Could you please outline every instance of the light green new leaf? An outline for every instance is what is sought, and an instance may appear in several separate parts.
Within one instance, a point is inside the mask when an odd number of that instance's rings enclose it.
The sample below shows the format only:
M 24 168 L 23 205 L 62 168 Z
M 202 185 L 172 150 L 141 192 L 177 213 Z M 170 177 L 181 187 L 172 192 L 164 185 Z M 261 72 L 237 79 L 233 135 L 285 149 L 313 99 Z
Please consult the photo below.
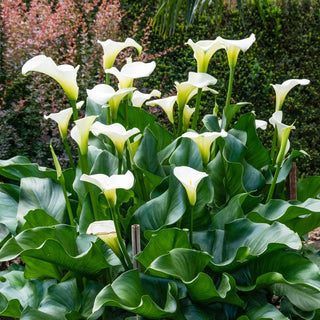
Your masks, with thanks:
M 45 211 L 55 219 L 61 223 L 65 222 L 66 214 L 65 210 L 66 206 L 65 200 L 62 189 L 60 185 L 55 183 L 51 179 L 45 178 L 37 178 L 30 177 L 21 179 L 20 192 L 20 197 L 18 207 L 17 218 L 20 224 L 24 224 L 24 216 L 31 210 L 38 209 L 42 209 Z
M 140 315 L 150 318 L 165 318 L 176 319 L 175 315 L 178 307 L 176 299 L 178 294 L 177 286 L 172 282 L 164 282 L 155 278 L 144 278 L 144 282 L 149 281 L 154 282 L 158 289 L 154 291 L 154 286 L 147 286 L 142 281 L 137 270 L 130 270 L 119 276 L 112 284 L 107 286 L 100 291 L 96 298 L 93 309 L 94 313 L 104 306 L 115 306 Z M 151 287 L 153 290 L 147 290 Z
M 247 217 L 251 220 L 257 222 L 264 222 L 271 223 L 275 221 L 281 222 L 291 229 L 296 232 L 301 236 L 305 234 L 314 229 L 320 225 L 320 200 L 314 199 L 308 199 L 302 203 L 297 201 L 291 203 L 283 200 L 277 199 L 272 199 L 266 204 L 260 204 L 249 213 Z

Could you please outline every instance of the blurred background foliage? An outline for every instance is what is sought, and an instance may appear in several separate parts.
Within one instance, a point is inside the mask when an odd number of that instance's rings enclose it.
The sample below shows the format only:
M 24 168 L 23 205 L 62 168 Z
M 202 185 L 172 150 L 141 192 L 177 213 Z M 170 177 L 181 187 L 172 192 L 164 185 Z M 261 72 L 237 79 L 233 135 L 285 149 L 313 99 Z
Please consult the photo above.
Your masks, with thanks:
M 55 148 L 60 145 L 59 136 L 54 124 L 43 121 L 43 115 L 66 108 L 67 102 L 60 88 L 46 76 L 34 74 L 26 78 L 20 75 L 23 63 L 32 56 L 42 53 L 53 57 L 56 63 L 81 64 L 78 76 L 81 100 L 86 98 L 85 88 L 90 88 L 103 81 L 102 50 L 96 41 L 109 39 L 123 40 L 127 37 L 132 37 L 143 45 L 144 52 L 139 59 L 145 61 L 156 60 L 157 67 L 151 78 L 141 80 L 135 85 L 142 91 L 161 89 L 163 96 L 174 94 L 174 81 L 185 81 L 189 71 L 196 71 L 196 65 L 191 48 L 185 45 L 189 38 L 194 40 L 214 39 L 218 36 L 233 39 L 242 39 L 254 32 L 258 41 L 245 53 L 239 55 L 232 98 L 235 102 L 248 101 L 252 103 L 243 111 L 254 111 L 258 119 L 268 120 L 274 111 L 275 95 L 271 85 L 293 78 L 307 78 L 312 82 L 306 87 L 296 87 L 289 93 L 283 106 L 284 122 L 291 125 L 294 121 L 296 129 L 290 140 L 294 149 L 307 151 L 311 157 L 298 160 L 299 175 L 320 175 L 320 122 L 319 112 L 320 68 L 320 0 L 244 1 L 178 1 L 173 21 L 169 14 L 166 19 L 156 12 L 161 4 L 172 0 L 151 1 L 147 0 L 90 1 L 38 0 L 12 2 L 8 0 L 1 0 L 1 22 L 4 27 L 1 31 L 0 142 L 0 159 L 7 159 L 17 154 L 24 155 L 41 164 L 51 166 L 48 144 L 53 133 Z M 221 111 L 225 100 L 228 70 L 225 52 L 221 50 L 213 58 L 208 72 L 218 79 L 216 88 L 219 92 L 217 102 Z M 202 104 L 204 113 L 211 112 L 215 102 L 213 95 L 208 95 Z M 270 144 L 270 136 L 266 132 L 262 138 L 266 145 Z M 162 119 L 162 112 L 154 108 L 149 110 Z M 165 31 L 158 26 L 164 25 L 169 27 Z M 124 57 L 120 57 L 118 64 L 122 63 Z M 61 150 L 60 158 L 66 157 Z M 158 22 L 153 22 L 156 15 Z M 168 10 L 173 8 L 165 6 Z

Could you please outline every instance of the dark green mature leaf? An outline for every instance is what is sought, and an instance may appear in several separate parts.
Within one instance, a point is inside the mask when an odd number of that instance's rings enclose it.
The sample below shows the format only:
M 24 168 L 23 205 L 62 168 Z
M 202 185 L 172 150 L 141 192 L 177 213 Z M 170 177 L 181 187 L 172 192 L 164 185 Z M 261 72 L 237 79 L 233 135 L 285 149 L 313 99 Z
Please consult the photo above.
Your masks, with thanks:
M 212 115 L 209 114 L 204 116 L 203 120 L 202 120 L 206 128 L 211 132 L 219 132 L 221 131 L 218 119 L 218 117 L 213 115 Z
M 94 174 L 101 173 L 110 176 L 118 173 L 118 158 L 108 151 L 106 150 L 100 150 L 95 148 L 97 152 L 96 157 L 91 161 L 93 161 L 92 166 L 90 172 L 90 174 Z M 94 147 L 90 147 L 91 151 L 92 154 Z
M 57 179 L 57 175 L 55 170 L 54 170 L 39 166 L 38 164 L 33 163 L 32 164 L 28 158 L 21 156 L 16 156 L 12 158 L 7 160 L 0 160 L 0 175 L 13 180 L 19 180 L 26 177 L 49 178 L 53 179 L 55 182 Z
M 247 217 L 251 220 L 257 222 L 265 222 L 270 223 L 274 221 L 278 221 L 284 224 L 297 233 L 301 236 L 305 234 L 314 229 L 320 225 L 320 200 L 314 199 L 307 199 L 304 203 L 296 202 L 291 203 L 283 200 L 277 199 L 272 199 L 266 204 L 260 204 L 254 209 L 249 213 Z
M 157 156 L 157 139 L 149 128 L 146 128 L 144 131 L 142 140 L 140 144 L 134 157 L 134 161 L 136 165 L 146 176 L 152 183 L 154 187 L 158 185 L 165 176 L 163 169 L 161 166 Z
M 175 319 L 175 315 L 178 307 L 176 299 L 178 293 L 177 286 L 172 282 L 166 282 L 161 284 L 157 278 L 144 278 L 144 281 L 153 281 L 163 290 L 154 290 L 154 286 L 146 285 L 142 282 L 137 270 L 130 270 L 119 276 L 112 284 L 107 286 L 100 291 L 96 298 L 93 309 L 94 313 L 104 306 L 115 306 L 140 315 L 150 318 L 166 318 Z M 161 300 L 158 296 L 161 295 Z M 147 290 L 151 288 L 152 290 Z
M 254 302 L 256 301 L 251 301 L 246 309 L 246 313 L 247 317 L 243 317 L 243 320 L 247 319 L 250 320 L 289 320 L 289 318 L 288 318 L 281 313 L 276 307 L 268 303 L 261 305 L 257 303 Z M 241 320 L 242 318 L 237 319 Z
M 17 197 L 19 193 L 19 187 L 11 185 L 6 185 L 2 183 L 0 185 L 0 223 L 4 224 L 8 229 L 11 233 L 15 234 L 16 229 L 17 225 L 17 219 L 16 219 L 18 208 L 18 202 Z
M 318 198 L 319 200 L 320 190 L 320 177 L 318 176 L 312 176 L 304 178 L 297 183 L 297 199 L 302 202 L 308 199 L 309 198 Z
M 21 179 L 20 194 L 17 216 L 18 221 L 23 224 L 24 222 L 24 216 L 31 210 L 38 209 L 42 209 L 44 210 L 55 219 L 61 222 L 65 222 L 66 214 L 65 210 L 66 204 L 61 186 L 55 183 L 51 179 L 45 178 L 37 178 L 29 177 Z
M 246 291 L 251 291 L 256 289 L 265 287 L 270 289 L 276 296 L 285 296 L 297 307 L 304 311 L 312 311 L 318 309 L 320 304 L 320 287 L 319 270 L 317 266 L 297 253 L 280 250 L 269 253 L 255 260 L 251 261 L 244 267 L 232 273 L 237 283 L 239 290 Z
M 141 263 L 147 269 L 151 263 L 157 258 L 162 255 L 167 254 L 171 250 L 175 248 L 191 248 L 188 238 L 188 234 L 186 231 L 177 229 L 174 228 L 170 229 L 165 229 L 161 230 L 153 235 L 151 237 L 147 245 L 143 251 L 134 258 Z
M 153 275 L 166 278 L 171 277 L 187 282 L 192 281 L 208 264 L 212 257 L 207 252 L 197 251 L 192 249 L 186 248 L 175 248 L 168 253 L 161 256 L 154 260 L 148 268 L 148 272 Z
M 132 223 L 140 224 L 142 234 L 147 230 L 157 230 L 165 226 L 170 225 L 178 221 L 182 216 L 185 212 L 186 208 L 187 198 L 184 188 L 181 184 L 175 177 L 172 173 L 169 179 L 169 187 L 164 193 L 157 197 L 147 202 L 137 209 L 133 215 L 133 219 Z
M 250 104 L 249 102 L 242 102 L 235 104 L 231 104 L 225 107 L 223 111 L 222 124 L 222 128 L 228 127 L 228 126 L 236 113 L 244 106 Z
M 61 223 L 55 219 L 42 209 L 36 209 L 28 212 L 28 214 L 24 216 L 26 222 L 23 226 L 21 231 L 28 229 L 39 227 L 47 227 L 57 225 Z
M 231 223 L 226 225 L 224 230 L 207 231 L 207 243 L 201 243 L 202 249 L 213 255 L 212 264 L 212 268 L 218 271 L 223 271 L 230 270 L 252 259 L 256 259 L 267 252 L 286 247 L 297 249 L 301 248 L 301 242 L 299 236 L 284 225 L 276 222 L 271 225 L 259 223 L 254 223 L 247 219 L 238 219 Z M 194 242 L 197 241 L 196 235 Z
M 99 121 L 106 124 L 107 122 L 107 108 L 102 108 L 102 105 L 96 103 L 92 100 L 89 98 L 87 98 L 86 101 L 86 116 L 92 116 L 97 115 L 97 121 Z

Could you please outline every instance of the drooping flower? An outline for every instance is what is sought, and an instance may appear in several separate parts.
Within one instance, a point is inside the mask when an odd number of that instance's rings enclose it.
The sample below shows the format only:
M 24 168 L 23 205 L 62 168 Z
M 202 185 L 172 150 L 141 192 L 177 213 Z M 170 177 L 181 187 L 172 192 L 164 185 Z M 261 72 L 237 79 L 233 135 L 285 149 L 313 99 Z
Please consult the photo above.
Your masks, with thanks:
M 219 137 L 226 137 L 228 133 L 223 130 L 220 132 L 206 132 L 199 134 L 196 132 L 187 132 L 182 135 L 182 137 L 191 139 L 192 140 L 197 144 L 204 164 L 207 164 L 209 160 L 210 156 L 210 149 L 213 142 L 214 141 Z
M 119 257 L 121 256 L 121 251 L 116 232 L 115 226 L 113 220 L 105 220 L 101 221 L 96 221 L 90 224 L 88 228 L 86 233 L 88 234 L 92 234 L 97 236 L 108 245 L 113 252 Z
M 142 48 L 136 41 L 130 38 L 128 38 L 123 42 L 117 42 L 110 39 L 109 39 L 105 41 L 97 41 L 102 45 L 104 53 L 103 60 L 103 68 L 106 69 L 110 69 L 113 65 L 118 54 L 124 49 L 128 47 L 135 47 L 137 50 L 139 54 L 141 54 Z
M 107 103 L 115 94 L 115 90 L 110 86 L 106 84 L 98 84 L 92 89 L 87 89 L 87 94 L 90 100 L 91 100 L 100 105 L 103 105 Z
M 87 182 L 93 184 L 100 188 L 104 194 L 110 206 L 114 207 L 116 204 L 116 189 L 125 189 L 127 190 L 133 187 L 134 182 L 134 178 L 133 174 L 129 171 L 127 171 L 126 174 L 114 175 L 110 176 L 110 177 L 104 174 L 97 174 L 89 175 L 83 174 L 79 180 Z
M 83 155 L 87 154 L 88 150 L 88 139 L 91 126 L 97 117 L 98 116 L 89 116 L 75 121 L 75 125 L 72 129 L 70 133 L 72 138 L 76 141 L 79 147 L 81 155 L 82 154 Z
M 61 86 L 70 100 L 76 101 L 78 97 L 78 93 L 79 89 L 76 81 L 77 73 L 79 66 L 75 68 L 71 65 L 65 64 L 57 66 L 51 58 L 44 55 L 39 55 L 32 58 L 25 63 L 22 68 L 22 75 L 32 71 L 43 73 L 51 77 L 57 81 Z
M 191 205 L 194 206 L 196 202 L 196 190 L 198 185 L 202 179 L 208 176 L 205 172 L 201 172 L 190 167 L 186 166 L 180 166 L 174 168 L 173 172 L 176 177 L 181 183 L 184 187 L 187 193 L 188 198 Z
M 136 107 L 141 108 L 144 102 L 152 97 L 159 97 L 161 96 L 161 92 L 157 90 L 153 90 L 149 93 L 151 94 L 141 93 L 140 91 L 136 90 L 133 94 L 131 100 L 132 106 Z
M 223 44 L 220 42 L 216 40 L 201 40 L 195 43 L 194 43 L 190 38 L 186 44 L 190 45 L 194 52 L 194 58 L 196 59 L 197 63 L 197 71 L 203 73 L 207 72 L 208 66 L 211 58 L 214 54 L 214 53 L 220 49 L 224 48 Z
M 276 93 L 276 102 L 275 111 L 277 111 L 281 110 L 284 101 L 286 96 L 291 89 L 297 85 L 307 85 L 311 82 L 307 79 L 292 79 L 284 81 L 282 84 L 271 84 L 274 89 Z
M 104 71 L 107 73 L 112 74 L 117 77 L 117 78 L 119 82 L 119 89 L 127 88 L 132 87 L 133 83 L 133 80 L 136 79 L 140 78 L 147 77 L 153 72 L 156 66 L 155 60 L 149 63 L 146 63 L 138 61 L 139 62 L 134 62 L 125 64 L 120 71 L 117 68 L 113 67 Z
M 206 73 L 201 73 L 189 72 L 188 81 L 179 83 L 175 81 L 175 85 L 177 90 L 177 101 L 179 110 L 185 106 L 193 96 L 197 94 L 198 90 L 200 88 L 204 91 L 210 91 L 216 94 L 219 93 L 207 86 L 216 84 L 217 79 L 210 75 Z
M 172 124 L 174 123 L 173 110 L 174 105 L 177 99 L 177 96 L 172 96 L 168 97 L 149 101 L 145 104 L 149 106 L 153 106 L 157 105 L 161 107 L 165 112 L 167 115 L 169 120 Z
M 127 131 L 121 124 L 117 123 L 112 124 L 110 125 L 106 125 L 102 123 L 97 121 L 92 125 L 91 130 L 93 134 L 97 136 L 101 134 L 103 134 L 107 136 L 113 143 L 117 151 L 119 156 L 122 158 L 123 154 L 124 146 L 127 140 L 132 136 L 140 132 L 138 128 L 134 128 L 130 130 Z
M 58 125 L 59 131 L 61 136 L 63 140 L 66 140 L 68 131 L 68 127 L 69 121 L 71 117 L 73 112 L 72 108 L 68 108 L 66 109 L 61 111 L 57 113 L 52 113 L 48 115 L 44 115 L 44 117 L 47 121 L 47 119 L 51 119 L 55 121 Z
M 227 53 L 229 66 L 230 68 L 235 66 L 236 65 L 239 52 L 242 51 L 244 52 L 248 50 L 255 41 L 255 35 L 251 33 L 250 37 L 244 39 L 238 40 L 230 40 L 219 37 L 218 36 L 216 40 L 218 41 L 224 46 Z

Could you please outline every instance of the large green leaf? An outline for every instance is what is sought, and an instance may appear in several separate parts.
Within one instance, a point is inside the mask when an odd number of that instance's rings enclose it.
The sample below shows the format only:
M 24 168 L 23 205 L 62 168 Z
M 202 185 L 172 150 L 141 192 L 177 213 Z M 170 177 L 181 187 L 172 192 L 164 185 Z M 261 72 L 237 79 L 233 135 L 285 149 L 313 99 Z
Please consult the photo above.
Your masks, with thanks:
M 211 132 L 219 132 L 221 131 L 219 123 L 218 117 L 210 114 L 208 114 L 204 116 L 203 120 L 202 120 L 206 128 L 207 129 Z
M 320 304 L 320 281 L 319 270 L 317 266 L 297 253 L 282 250 L 278 250 L 270 253 L 250 262 L 244 267 L 236 271 L 232 274 L 236 281 L 239 289 L 245 291 L 251 291 L 256 289 L 265 287 L 270 289 L 276 296 L 285 296 L 290 300 L 292 304 L 304 311 L 310 311 L 318 309 Z
M 66 214 L 65 210 L 66 204 L 62 189 L 60 185 L 55 183 L 51 179 L 45 178 L 39 178 L 29 177 L 21 179 L 20 193 L 20 197 L 18 207 L 17 218 L 20 223 L 24 224 L 24 216 L 31 210 L 38 209 L 42 209 L 44 210 L 55 219 L 61 222 L 65 222 Z
M 140 224 L 142 234 L 147 230 L 157 230 L 164 227 L 164 226 L 171 225 L 179 220 L 182 216 L 186 210 L 187 197 L 184 189 L 180 182 L 176 179 L 172 172 L 169 179 L 169 188 L 162 194 L 144 204 L 136 210 L 133 216 L 133 223 Z
M 21 156 L 16 156 L 12 158 L 7 160 L 0 160 L 0 175 L 13 180 L 19 180 L 26 177 L 51 178 L 56 181 L 57 177 L 56 171 L 54 170 L 39 166 L 38 164 L 33 163 L 32 164 L 28 158 Z
M 164 282 L 160 279 L 149 277 L 148 278 L 144 277 L 143 283 L 137 270 L 130 270 L 121 275 L 111 284 L 102 289 L 96 298 L 93 309 L 94 313 L 104 306 L 115 306 L 148 318 L 158 319 L 156 318 L 165 318 L 176 319 L 175 315 L 178 307 L 176 299 L 178 293 L 177 286 L 172 282 Z M 151 286 L 146 284 L 147 281 L 155 283 Z M 157 290 L 153 289 L 157 286 Z
M 224 230 L 219 230 L 209 231 L 201 237 L 201 232 L 200 235 L 195 234 L 194 240 L 195 244 L 200 236 L 200 244 L 202 249 L 213 255 L 212 264 L 212 268 L 218 271 L 223 271 L 230 270 L 252 259 L 256 259 L 261 255 L 279 248 L 288 247 L 294 249 L 301 249 L 301 242 L 299 236 L 284 225 L 276 222 L 271 225 L 262 223 L 254 223 L 247 219 L 238 219 L 229 224 L 226 224 Z M 201 239 L 207 238 L 206 243 Z
M 94 243 L 97 238 L 94 236 L 83 235 L 77 238 L 75 229 L 66 225 L 60 225 L 52 227 L 41 227 L 25 230 L 15 237 L 8 240 L 0 250 L 0 261 L 4 261 L 12 259 L 20 255 L 26 266 L 26 275 L 30 277 L 38 277 L 49 276 L 60 279 L 62 275 L 62 268 L 84 274 L 94 275 L 102 269 L 119 264 L 118 260 L 110 250 L 104 254 L 101 249 L 101 245 Z
M 246 216 L 251 220 L 257 222 L 264 222 L 271 223 L 274 221 L 278 221 L 284 224 L 297 233 L 302 236 L 320 225 L 320 200 L 314 199 L 308 199 L 302 203 L 298 202 L 288 202 L 283 200 L 277 199 L 272 199 L 266 204 L 260 204 Z
M 302 202 L 308 199 L 309 198 L 320 198 L 320 176 L 311 176 L 305 178 L 301 180 L 297 183 L 297 199 Z

